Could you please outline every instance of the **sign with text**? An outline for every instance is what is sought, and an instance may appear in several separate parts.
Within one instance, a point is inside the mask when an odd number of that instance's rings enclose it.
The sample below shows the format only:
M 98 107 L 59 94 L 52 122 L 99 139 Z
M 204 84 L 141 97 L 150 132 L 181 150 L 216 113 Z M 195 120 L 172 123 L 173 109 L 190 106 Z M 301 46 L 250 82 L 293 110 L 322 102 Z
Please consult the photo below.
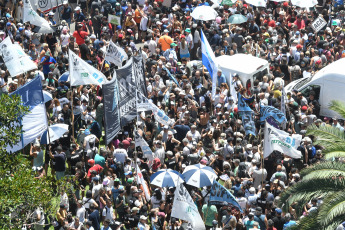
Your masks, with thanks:
M 114 15 L 110 15 L 109 13 L 108 18 L 108 22 L 115 25 L 121 25 L 120 17 Z
M 312 22 L 311 26 L 315 32 L 319 32 L 323 27 L 327 25 L 327 23 L 324 18 L 323 19 L 320 15 L 317 19 Z

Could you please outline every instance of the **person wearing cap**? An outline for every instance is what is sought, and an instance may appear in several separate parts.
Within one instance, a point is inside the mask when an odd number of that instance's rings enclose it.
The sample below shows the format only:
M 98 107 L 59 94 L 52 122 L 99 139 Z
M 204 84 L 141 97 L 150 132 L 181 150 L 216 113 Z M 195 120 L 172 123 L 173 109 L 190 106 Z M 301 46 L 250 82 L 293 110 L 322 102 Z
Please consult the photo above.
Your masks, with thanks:
M 163 56 L 167 59 L 165 60 L 169 60 L 171 55 L 173 56 L 173 60 L 176 61 L 177 61 L 177 55 L 175 49 L 176 45 L 177 47 L 176 42 L 175 44 L 174 42 L 170 44 L 170 49 L 167 49 L 163 54 Z
M 64 0 L 63 3 L 63 7 L 60 13 L 61 15 L 61 20 L 65 20 L 68 24 L 70 27 L 71 21 L 72 23 L 73 13 L 72 8 L 70 7 L 67 0 Z
M 265 229 L 263 230 L 267 229 L 268 225 L 268 221 L 266 216 L 267 215 L 263 214 L 262 209 L 261 207 L 257 207 L 255 210 L 254 221 L 258 223 L 260 228 L 261 229 Z M 255 223 L 254 224 L 255 226 Z
M 83 29 L 83 25 L 78 23 L 76 23 L 76 29 L 73 34 L 73 36 L 76 40 L 76 42 L 79 46 L 85 43 L 85 39 L 89 34 L 88 32 L 81 30 Z
M 159 38 L 158 43 L 158 48 L 159 48 L 164 52 L 170 48 L 172 47 L 170 46 L 173 42 L 172 38 L 168 35 L 169 33 L 169 32 L 166 28 L 163 32 L 163 35 Z
M 125 213 L 126 197 L 124 196 L 124 192 L 123 185 L 119 190 L 119 195 L 117 197 L 115 201 L 115 208 L 119 217 L 120 221 L 123 221 L 124 219 Z
M 143 215 L 141 215 L 140 218 L 139 222 L 137 227 L 138 227 L 139 230 L 146 230 L 150 229 L 150 227 L 147 223 L 147 217 Z
M 188 62 L 190 59 L 190 43 L 186 41 L 186 37 L 185 35 L 181 35 L 180 40 L 178 43 L 179 51 L 181 60 L 182 58 L 186 58 Z
M 97 135 L 92 134 L 90 130 L 89 129 L 85 129 L 84 132 L 85 135 L 83 143 L 83 147 L 86 152 L 89 150 L 93 151 L 94 155 L 96 154 L 97 150 L 96 143 L 99 143 L 99 139 L 95 136 Z M 89 157 L 93 159 L 93 157 L 89 156 Z
M 55 154 L 52 154 L 51 145 L 49 145 L 49 156 L 52 160 L 53 158 L 55 162 L 54 168 L 57 181 L 58 180 L 62 179 L 64 177 L 66 168 L 66 155 L 63 151 L 61 146 L 58 146 L 55 150 Z

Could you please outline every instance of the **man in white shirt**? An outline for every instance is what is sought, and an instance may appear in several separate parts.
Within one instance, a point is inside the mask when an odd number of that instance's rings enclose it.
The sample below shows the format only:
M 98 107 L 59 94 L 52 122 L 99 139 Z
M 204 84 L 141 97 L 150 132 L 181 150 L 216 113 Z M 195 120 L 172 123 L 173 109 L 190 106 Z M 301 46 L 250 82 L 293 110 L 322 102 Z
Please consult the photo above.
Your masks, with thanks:
M 78 207 L 77 211 L 76 216 L 77 217 L 79 218 L 79 222 L 83 224 L 85 222 L 85 218 L 86 210 L 84 206 L 83 207 L 83 203 L 82 200 L 78 200 L 77 207 Z
M 103 185 L 101 184 L 99 184 L 99 179 L 98 177 L 94 177 L 93 180 L 94 185 L 92 189 L 92 195 L 93 199 L 97 202 L 99 202 L 100 195 L 100 191 L 102 187 L 103 189 Z
M 99 142 L 99 140 L 93 133 L 92 135 L 89 129 L 85 129 L 84 134 L 86 135 L 84 139 L 83 146 L 84 150 L 87 151 L 94 148 L 95 144 Z
M 159 158 L 160 160 L 160 162 L 164 162 L 165 158 L 165 151 L 162 145 L 161 141 L 157 141 L 156 146 L 156 150 L 154 154 L 154 158 Z
M 121 143 L 123 142 L 119 143 L 119 148 L 117 149 L 115 149 L 114 154 L 113 153 L 115 159 L 117 160 L 115 161 L 122 162 L 120 163 L 124 164 L 128 156 L 127 152 L 123 147 L 123 143 Z
M 106 203 L 105 209 L 104 207 L 102 214 L 103 220 L 103 221 L 108 220 L 109 220 L 110 224 L 114 224 L 115 220 L 115 218 L 114 209 L 113 209 L 111 200 L 107 200 Z
M 187 136 L 190 135 L 193 137 L 191 138 L 197 142 L 199 142 L 200 138 L 201 140 L 201 136 L 199 132 L 199 131 L 196 130 L 196 125 L 192 125 L 191 128 L 191 130 L 187 132 Z

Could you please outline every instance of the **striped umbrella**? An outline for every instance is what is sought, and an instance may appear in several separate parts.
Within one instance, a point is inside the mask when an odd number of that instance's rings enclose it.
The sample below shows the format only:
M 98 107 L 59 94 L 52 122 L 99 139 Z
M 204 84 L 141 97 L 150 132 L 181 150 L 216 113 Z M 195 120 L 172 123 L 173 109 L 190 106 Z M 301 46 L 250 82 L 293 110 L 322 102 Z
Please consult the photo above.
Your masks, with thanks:
M 186 183 L 195 187 L 202 188 L 200 187 L 208 186 L 212 185 L 214 180 L 218 177 L 217 176 L 215 172 L 211 167 L 202 165 L 201 164 L 197 164 L 195 165 L 187 166 L 184 171 L 182 175 L 182 176 Z
M 180 173 L 174 170 L 168 169 L 162 169 L 160 170 L 152 175 L 151 174 L 150 181 L 151 179 L 151 184 L 155 185 L 159 187 L 176 187 L 177 183 L 182 183 L 184 182 L 182 178 Z

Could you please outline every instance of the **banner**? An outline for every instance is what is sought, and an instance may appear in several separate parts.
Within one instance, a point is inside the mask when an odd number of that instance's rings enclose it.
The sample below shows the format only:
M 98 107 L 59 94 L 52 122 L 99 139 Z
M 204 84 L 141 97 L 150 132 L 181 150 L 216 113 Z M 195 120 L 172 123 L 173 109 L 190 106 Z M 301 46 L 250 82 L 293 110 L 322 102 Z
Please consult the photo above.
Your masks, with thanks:
M 167 116 L 163 110 L 159 109 L 156 105 L 152 103 L 152 108 L 155 120 L 162 124 L 163 125 L 165 125 L 170 126 L 174 124 L 174 121 Z
M 298 159 L 302 157 L 302 156 L 301 152 L 296 149 L 297 147 L 297 143 L 300 142 L 300 141 L 291 136 L 287 133 L 281 130 L 275 128 L 266 122 L 264 136 L 264 158 L 268 157 L 273 151 L 278 151 L 292 158 Z
M 109 14 L 108 17 L 108 22 L 115 25 L 121 25 L 121 22 L 120 17 L 113 15 Z
M 29 0 L 24 0 L 23 18 L 23 22 L 30 22 L 30 24 L 41 27 L 40 28 L 39 31 L 39 33 L 53 33 L 54 31 L 50 26 L 48 22 L 48 21 L 41 17 L 37 14 L 36 10 L 33 9 Z M 43 6 L 42 2 L 48 3 L 48 0 L 39 0 L 38 3 L 42 4 Z
M 12 42 L 9 36 L 7 38 L 3 40 L 0 44 L 0 52 L 2 56 L 6 66 L 11 76 L 14 77 L 32 70 L 37 69 L 37 66 L 23 50 L 20 45 L 16 44 L 12 44 Z
M 136 100 L 135 77 L 133 74 L 133 70 L 132 66 L 133 62 L 133 58 L 131 58 L 126 64 L 126 65 L 121 68 L 116 70 L 119 89 L 120 94 L 119 99 L 119 104 L 121 120 L 121 127 L 125 126 L 126 125 L 134 119 L 136 118 L 137 111 L 136 106 Z
M 187 190 L 183 185 L 184 184 L 179 184 L 176 188 L 174 198 L 174 200 L 172 208 L 171 216 L 176 218 L 190 222 L 193 226 L 193 230 L 202 230 L 206 229 L 204 225 L 204 223 L 198 211 L 198 209 L 190 195 Z
M 23 105 L 29 107 L 29 113 L 22 117 L 21 123 L 22 125 L 22 134 L 19 142 L 15 146 L 11 147 L 7 147 L 7 151 L 12 153 L 20 150 L 28 144 L 33 142 L 36 138 L 41 136 L 48 128 L 48 124 L 43 94 L 41 82 L 41 78 L 38 76 L 9 95 L 18 95 L 21 97 Z
M 215 56 L 202 30 L 201 31 L 201 40 L 202 58 L 202 62 L 208 71 L 212 79 L 212 97 L 213 99 L 216 93 L 217 77 L 217 75 L 218 67 L 215 61 Z
M 266 118 L 270 117 L 270 116 L 274 118 L 274 119 L 280 123 L 282 123 L 286 121 L 285 114 L 284 114 L 278 109 L 274 107 L 270 106 L 266 106 L 260 105 L 260 121 L 262 122 L 266 120 Z
M 239 92 L 238 94 L 238 111 L 241 112 L 252 112 L 252 110 L 248 105 L 241 94 Z
M 136 163 L 137 179 L 137 184 L 140 184 L 142 187 L 147 201 L 150 201 L 151 197 L 150 196 L 148 187 L 144 179 L 139 166 Z
M 286 114 L 286 98 L 287 100 L 286 96 L 287 98 L 286 93 L 284 87 L 282 87 L 282 91 L 281 102 L 281 111 L 285 116 Z
M 239 204 L 236 200 L 236 198 L 232 195 L 230 191 L 229 191 L 215 180 L 214 180 L 213 184 L 211 188 L 210 197 L 209 201 L 213 204 L 217 205 L 221 204 L 225 201 L 228 203 L 233 205 L 234 206 L 242 212 L 243 212 L 240 205 Z
M 147 97 L 148 94 L 147 91 L 145 76 L 144 64 L 142 55 L 142 51 L 141 48 L 140 48 L 137 56 L 133 56 L 133 73 L 135 77 L 135 83 L 136 89 L 140 91 L 143 95 Z
M 256 130 L 255 123 L 253 118 L 254 114 L 254 112 L 250 111 L 246 111 L 248 112 L 239 112 L 242 118 L 242 122 L 245 130 L 245 134 L 248 135 L 250 134 L 256 136 Z
M 30 0 L 30 1 L 32 8 L 36 11 L 38 9 L 39 9 L 44 12 L 47 12 L 53 9 L 55 9 L 63 4 L 63 0 Z M 24 0 L 26 1 L 28 0 Z
M 231 73 L 230 72 L 229 81 L 229 85 L 230 83 L 229 87 L 230 93 L 233 98 L 234 98 L 234 102 L 237 102 L 237 93 L 234 86 L 233 78 Z
M 102 88 L 102 84 L 106 82 L 106 78 L 103 73 L 102 73 L 95 68 L 90 65 L 83 60 L 71 50 L 69 50 L 69 78 L 71 85 L 71 86 L 84 85 L 92 84 L 101 86 Z
M 108 46 L 107 47 L 105 58 L 105 60 L 115 64 L 117 66 L 122 67 L 122 65 L 123 61 L 128 60 L 128 58 L 127 54 L 123 48 L 116 46 L 110 39 L 110 42 Z
M 119 102 L 119 89 L 117 81 L 116 73 L 114 70 L 113 78 L 111 81 L 103 85 L 103 89 L 104 107 L 105 129 L 105 137 L 106 145 L 108 145 L 116 136 L 121 129 L 120 121 Z
M 149 102 L 149 101 L 142 93 L 137 90 L 136 91 L 136 98 L 137 108 L 137 112 L 148 111 L 153 110 L 152 105 L 153 104 Z
M 153 160 L 153 153 L 145 139 L 142 136 L 143 131 L 140 129 L 136 130 L 134 130 L 135 146 L 136 147 L 141 147 L 143 154 L 148 158 L 149 162 L 152 162 Z
M 311 24 L 311 26 L 314 31 L 315 32 L 317 33 L 318 32 L 324 27 L 328 24 L 327 23 L 323 17 L 321 16 L 318 17 L 318 18 L 314 20 Z

